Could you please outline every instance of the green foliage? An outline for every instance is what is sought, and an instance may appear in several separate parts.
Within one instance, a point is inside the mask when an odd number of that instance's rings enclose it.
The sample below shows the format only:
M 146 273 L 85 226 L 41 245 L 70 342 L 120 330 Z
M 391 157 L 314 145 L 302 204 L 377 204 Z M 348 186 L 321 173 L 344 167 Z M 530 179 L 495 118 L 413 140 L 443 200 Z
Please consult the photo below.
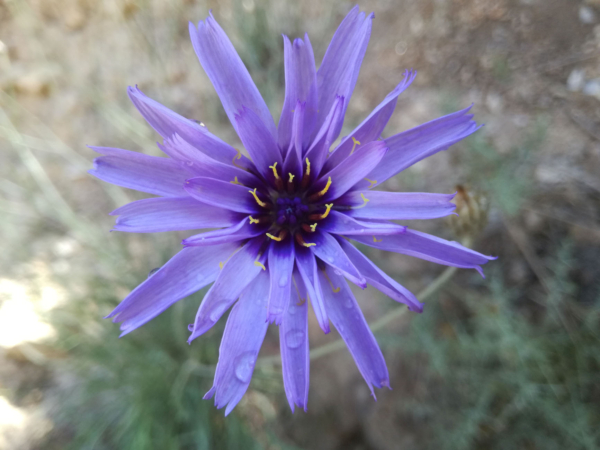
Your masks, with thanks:
M 598 306 L 586 310 L 576 302 L 575 287 L 568 278 L 572 248 L 565 243 L 555 255 L 549 290 L 537 298 L 523 297 L 523 293 L 507 286 L 503 281 L 501 269 L 494 270 L 476 292 L 451 285 L 447 290 L 451 298 L 429 303 L 426 313 L 412 321 L 410 336 L 401 340 L 410 357 L 423 356 L 429 361 L 422 380 L 428 387 L 427 393 L 403 400 L 399 407 L 402 414 L 419 420 L 423 437 L 422 448 L 449 449 L 596 449 L 600 444 L 600 434 L 595 426 L 600 419 L 597 406 L 600 396 L 597 385 L 600 357 L 598 353 L 600 314 Z

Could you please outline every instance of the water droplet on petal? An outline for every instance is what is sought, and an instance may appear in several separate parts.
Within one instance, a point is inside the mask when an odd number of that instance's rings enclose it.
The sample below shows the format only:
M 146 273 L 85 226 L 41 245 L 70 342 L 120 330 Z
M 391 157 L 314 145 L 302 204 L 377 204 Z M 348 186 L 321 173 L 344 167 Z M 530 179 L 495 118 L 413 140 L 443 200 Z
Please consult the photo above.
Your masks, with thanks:
M 296 313 L 297 309 L 296 303 L 295 305 L 293 302 L 293 300 L 292 300 L 288 308 L 288 313 L 292 315 Z
M 353 303 L 351 299 L 350 298 L 346 298 L 344 302 L 344 306 L 349 309 L 351 309 L 353 307 Z
M 227 302 L 220 302 L 212 308 L 212 310 L 209 315 L 210 320 L 213 322 L 217 322 L 219 319 L 227 309 L 229 305 Z
M 288 277 L 286 275 L 282 275 L 280 279 L 279 280 L 279 286 L 281 287 L 285 287 L 287 285 L 288 281 Z
M 160 270 L 160 267 L 158 267 L 153 269 L 149 272 L 148 277 L 149 278 L 153 275 L 158 271 Z
M 286 333 L 285 340 L 288 348 L 294 349 L 299 347 L 304 341 L 305 333 L 301 330 L 291 330 Z
M 235 363 L 235 375 L 241 382 L 246 383 L 250 381 L 256 360 L 256 356 L 254 352 L 246 352 L 238 356 Z

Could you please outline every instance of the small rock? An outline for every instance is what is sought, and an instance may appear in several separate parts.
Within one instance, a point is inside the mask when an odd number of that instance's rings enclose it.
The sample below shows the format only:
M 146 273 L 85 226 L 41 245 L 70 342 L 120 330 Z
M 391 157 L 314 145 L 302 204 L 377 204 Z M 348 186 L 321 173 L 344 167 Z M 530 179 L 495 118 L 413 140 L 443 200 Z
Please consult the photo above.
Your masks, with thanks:
M 579 20 L 584 24 L 593 24 L 596 20 L 596 16 L 594 12 L 590 7 L 582 5 L 579 9 Z
M 585 95 L 596 97 L 596 98 L 600 99 L 600 78 L 596 78 L 585 83 L 585 84 L 582 91 Z
M 567 82 L 567 90 L 574 92 L 580 91 L 584 87 L 585 81 L 585 71 L 582 69 L 574 69 L 569 75 Z
M 50 84 L 49 80 L 40 74 L 36 73 L 30 73 L 21 77 L 16 80 L 14 85 L 17 92 L 28 95 L 47 97 L 50 92 Z

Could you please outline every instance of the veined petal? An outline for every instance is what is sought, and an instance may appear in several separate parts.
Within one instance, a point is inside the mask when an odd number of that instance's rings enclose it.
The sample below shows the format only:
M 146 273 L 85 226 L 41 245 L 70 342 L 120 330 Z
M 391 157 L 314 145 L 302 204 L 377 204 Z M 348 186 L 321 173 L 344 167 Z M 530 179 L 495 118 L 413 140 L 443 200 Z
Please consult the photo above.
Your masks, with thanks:
M 301 147 L 307 146 L 315 125 L 318 106 L 316 72 L 313 51 L 307 33 L 304 39 L 296 39 L 291 43 L 288 37 L 284 35 L 285 91 L 285 96 L 283 108 L 278 127 L 278 135 L 279 145 L 285 154 L 295 145 L 292 139 L 293 131 L 294 110 L 297 103 L 302 101 L 306 106 L 302 135 L 298 137 Z
M 282 320 L 290 299 L 290 292 L 292 281 L 292 274 L 295 258 L 294 243 L 293 239 L 289 238 L 279 242 L 272 242 L 269 248 L 268 261 L 268 265 L 270 276 L 270 287 L 267 320 L 270 323 L 281 325 Z
M 342 337 L 354 359 L 372 394 L 375 398 L 373 388 L 389 387 L 389 374 L 381 351 L 357 303 L 355 298 L 343 277 L 337 275 L 332 268 L 327 267 L 326 272 L 332 283 L 340 288 L 337 292 L 330 290 L 324 290 L 324 296 L 326 308 L 331 321 Z M 321 281 L 326 282 L 325 275 L 320 273 Z
M 317 229 L 316 233 L 311 233 L 311 240 L 317 245 L 309 247 L 311 251 L 320 259 L 327 264 L 343 273 L 345 277 L 363 289 L 366 287 L 366 281 L 355 266 L 351 262 L 344 252 L 335 238 L 326 232 L 321 232 Z
M 365 19 L 365 13 L 360 11 L 357 5 L 349 13 L 337 29 L 325 54 L 321 65 L 317 73 L 317 82 L 319 97 L 319 108 L 317 126 L 323 123 L 337 96 L 345 98 L 341 114 L 332 127 L 333 141 L 339 135 L 346 109 L 351 97 L 368 43 L 370 36 L 373 16 L 372 12 Z
M 295 254 L 296 258 L 296 264 L 301 278 L 295 277 L 296 286 L 299 290 L 299 295 L 306 301 L 310 299 L 311 304 L 319 325 L 326 335 L 330 330 L 329 322 L 323 300 L 321 286 L 318 275 L 318 268 L 315 257 L 310 250 L 297 246 Z
M 232 165 L 230 160 L 228 164 L 219 161 L 208 156 L 193 146 L 178 134 L 174 134 L 171 138 L 165 138 L 163 151 L 173 158 L 182 162 L 191 171 L 196 175 L 203 176 L 209 173 L 212 178 L 243 185 L 255 187 L 263 184 L 257 177 L 248 171 Z M 254 167 L 253 163 L 248 160 L 249 166 Z
M 234 117 L 243 107 L 250 108 L 260 119 L 273 138 L 276 139 L 276 129 L 274 121 L 268 108 L 256 86 L 252 80 L 248 71 L 225 33 L 213 17 L 211 13 L 204 22 L 200 21 L 197 28 L 190 23 L 189 30 L 193 46 L 202 66 L 212 83 L 234 128 L 238 131 L 238 125 Z
M 260 207 L 254 199 L 248 187 L 232 184 L 232 183 L 204 177 L 198 177 L 185 180 L 185 191 L 194 198 L 199 201 L 211 205 L 242 213 L 252 214 L 260 210 Z
M 423 310 L 423 304 L 409 291 L 398 283 L 379 268 L 363 254 L 350 243 L 343 239 L 337 240 L 349 258 L 365 278 L 367 282 L 394 300 L 407 305 L 409 310 L 421 313 Z
M 347 215 L 357 218 L 368 219 L 402 220 L 429 219 L 444 217 L 452 213 L 457 206 L 451 201 L 456 194 L 414 193 L 375 191 L 353 191 L 347 193 L 335 203 L 355 208 L 344 211 Z
M 252 110 L 244 106 L 242 110 L 235 116 L 238 134 L 244 146 L 250 155 L 257 169 L 266 180 L 274 180 L 274 175 L 271 166 L 277 163 L 276 170 L 281 171 L 282 167 L 282 156 L 276 140 L 257 114 Z
M 282 323 L 279 328 L 280 334 L 280 347 L 284 388 L 292 413 L 296 405 L 307 411 L 307 404 L 309 384 L 309 349 L 307 313 L 308 309 L 308 302 L 292 289 L 290 301 L 288 308 L 284 314 Z M 296 269 L 293 276 L 295 280 L 301 278 Z
M 405 71 L 403 81 L 395 87 L 361 124 L 357 127 L 347 136 L 340 143 L 327 160 L 325 166 L 326 171 L 330 170 L 351 154 L 362 145 L 378 139 L 383 131 L 393 113 L 396 106 L 398 96 L 412 83 L 416 76 L 416 71 Z
M 122 337 L 160 314 L 177 301 L 201 289 L 214 281 L 219 272 L 219 260 L 225 260 L 236 248 L 237 244 L 224 244 L 208 248 L 186 248 L 180 251 L 155 273 L 131 292 L 106 318 L 113 317 L 113 322 L 121 322 Z
M 382 160 L 388 151 L 388 149 L 384 141 L 372 141 L 358 149 L 357 151 L 345 159 L 338 165 L 324 175 L 315 183 L 315 187 L 313 193 L 318 192 L 326 186 L 331 178 L 331 184 L 322 198 L 323 202 L 338 198 L 364 179 Z
M 407 229 L 406 233 L 398 235 L 384 236 L 376 240 L 361 236 L 353 236 L 353 239 L 366 245 L 388 251 L 397 252 L 444 265 L 462 268 L 471 268 L 476 269 L 483 277 L 483 272 L 480 266 L 497 258 L 487 256 L 465 247 L 454 241 L 448 241 L 435 236 L 409 229 Z
M 353 235 L 387 235 L 404 233 L 407 227 L 388 222 L 363 222 L 350 217 L 344 213 L 332 210 L 326 219 L 319 223 L 318 227 L 323 231 L 335 234 L 352 236 Z
M 471 107 L 465 109 L 429 122 L 386 139 L 384 141 L 389 148 L 388 152 L 378 165 L 366 178 L 376 181 L 375 185 L 365 180 L 357 185 L 357 189 L 366 189 L 380 184 L 384 181 L 425 158 L 444 150 L 473 133 L 480 128 L 472 119 L 473 115 L 467 113 Z
M 183 246 L 210 246 L 227 242 L 234 242 L 258 236 L 265 233 L 267 230 L 268 226 L 251 224 L 247 217 L 244 217 L 240 222 L 230 227 L 198 234 L 192 236 L 182 241 Z
M 303 141 L 305 112 L 307 103 L 298 101 L 296 105 L 292 120 L 292 124 L 291 145 L 285 157 L 283 173 L 284 181 L 286 176 L 289 177 L 290 174 L 297 178 L 296 183 L 300 183 L 303 173 L 303 163 L 302 159 L 303 153 Z
M 264 319 L 264 314 L 267 305 L 268 287 L 268 277 L 266 273 L 261 273 L 252 282 L 241 295 L 239 300 L 232 310 L 227 322 L 219 351 L 219 359 L 216 370 L 213 386 L 203 399 L 207 399 L 215 395 L 215 407 L 220 408 L 227 406 L 224 415 L 228 415 L 241 399 L 249 386 L 258 354 L 267 330 L 268 324 Z
M 233 304 L 238 298 L 243 290 L 254 280 L 264 267 L 266 260 L 264 249 L 265 238 L 261 236 L 251 240 L 228 260 L 224 265 L 214 284 L 205 296 L 197 313 L 191 335 L 187 341 L 190 342 L 210 329 Z M 207 251 L 215 247 L 208 247 Z
M 183 185 L 191 173 L 183 168 L 175 161 L 168 158 L 150 156 L 135 152 L 116 148 L 100 147 L 89 147 L 93 150 L 104 155 L 94 160 L 94 168 L 89 173 L 104 181 L 120 186 L 156 195 L 171 197 L 181 197 L 186 195 Z
M 233 158 L 239 155 L 234 148 L 211 133 L 203 126 L 172 111 L 156 101 L 143 94 L 137 87 L 128 87 L 128 95 L 136 107 L 149 124 L 164 138 L 171 138 L 174 134 L 178 134 L 197 149 L 215 160 L 231 165 Z M 236 163 L 244 167 L 252 167 L 251 163 L 247 158 L 242 156 Z
M 126 232 L 147 233 L 221 227 L 228 227 L 239 221 L 241 215 L 232 211 L 203 203 L 187 196 L 183 197 L 150 198 L 132 202 L 113 211 L 109 215 L 118 215 L 114 230 Z

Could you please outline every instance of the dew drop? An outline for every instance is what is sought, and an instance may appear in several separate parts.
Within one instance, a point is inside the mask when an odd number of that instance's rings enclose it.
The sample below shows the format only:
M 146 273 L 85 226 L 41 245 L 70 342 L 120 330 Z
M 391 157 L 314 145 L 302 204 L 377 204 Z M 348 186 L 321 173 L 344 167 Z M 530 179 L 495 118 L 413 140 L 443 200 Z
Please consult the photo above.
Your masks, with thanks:
M 149 278 L 153 275 L 160 270 L 161 267 L 159 267 L 152 269 L 148 274 L 148 278 Z
M 351 309 L 353 307 L 353 303 L 351 299 L 350 298 L 346 298 L 344 301 L 344 306 L 349 309 Z
M 217 322 L 229 306 L 227 302 L 222 302 L 215 305 L 212 309 L 212 310 L 209 315 L 210 320 L 214 322 Z
M 298 348 L 304 341 L 305 333 L 301 330 L 291 330 L 286 333 L 285 340 L 288 348 L 293 349 Z
M 238 356 L 235 363 L 235 375 L 241 382 L 245 383 L 249 382 L 253 371 L 256 360 L 255 352 L 245 352 Z
M 285 287 L 288 283 L 288 277 L 286 275 L 282 275 L 279 280 L 279 286 L 281 287 Z
M 294 315 L 296 312 L 298 308 L 294 302 L 292 300 L 288 308 L 288 313 L 292 315 Z

